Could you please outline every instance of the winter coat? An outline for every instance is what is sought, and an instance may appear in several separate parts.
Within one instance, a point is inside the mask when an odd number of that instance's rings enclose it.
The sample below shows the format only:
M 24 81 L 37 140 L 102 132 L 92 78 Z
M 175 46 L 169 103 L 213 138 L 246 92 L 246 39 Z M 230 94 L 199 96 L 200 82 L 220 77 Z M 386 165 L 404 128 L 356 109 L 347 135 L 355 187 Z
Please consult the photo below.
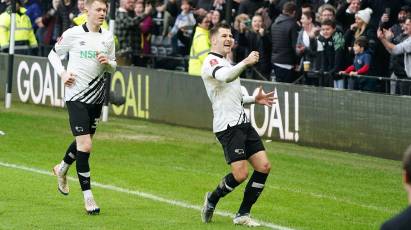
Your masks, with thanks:
M 319 70 L 322 72 L 328 72 L 332 76 L 335 81 L 341 79 L 341 76 L 336 74 L 337 73 L 345 68 L 343 58 L 344 60 L 344 39 L 341 33 L 335 32 L 331 37 L 327 39 L 322 36 L 319 36 L 318 40 L 322 46 L 319 50 L 318 55 L 320 57 Z
M 271 37 L 272 49 L 271 58 L 273 63 L 293 65 L 297 64 L 297 57 L 295 49 L 297 40 L 298 32 L 297 33 L 298 27 L 295 18 L 291 17 L 287 15 L 281 14 L 274 22 L 271 27 Z
M 259 61 L 256 65 L 256 69 L 268 79 L 271 72 L 271 43 L 269 35 L 266 32 L 263 36 L 259 33 L 252 31 L 247 31 L 247 32 L 239 34 L 239 45 L 247 47 L 247 53 L 250 53 L 252 51 L 258 51 L 260 55 Z M 254 72 L 252 75 L 254 79 L 262 80 L 258 78 Z

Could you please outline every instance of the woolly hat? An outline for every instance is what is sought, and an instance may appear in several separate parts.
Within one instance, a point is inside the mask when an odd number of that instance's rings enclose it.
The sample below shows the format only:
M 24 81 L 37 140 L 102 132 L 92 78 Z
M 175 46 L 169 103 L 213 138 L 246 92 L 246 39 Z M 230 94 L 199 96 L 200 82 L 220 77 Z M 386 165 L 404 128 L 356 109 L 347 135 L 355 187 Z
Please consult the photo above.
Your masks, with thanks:
M 355 16 L 358 17 L 367 24 L 369 23 L 371 16 L 372 12 L 373 12 L 370 8 L 366 8 L 366 9 L 358 11 Z

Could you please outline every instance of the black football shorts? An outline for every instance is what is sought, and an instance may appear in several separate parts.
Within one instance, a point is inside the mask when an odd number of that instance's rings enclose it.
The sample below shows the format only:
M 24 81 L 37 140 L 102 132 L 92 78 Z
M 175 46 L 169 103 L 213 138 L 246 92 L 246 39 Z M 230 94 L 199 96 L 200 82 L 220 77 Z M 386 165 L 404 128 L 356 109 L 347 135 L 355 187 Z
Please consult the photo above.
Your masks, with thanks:
M 97 125 L 100 119 L 101 112 L 102 108 L 102 104 L 87 104 L 82 102 L 72 101 L 67 101 L 66 104 L 69 114 L 69 120 L 72 132 L 74 136 L 86 135 L 87 134 L 94 134 L 96 130 Z
M 262 142 L 260 137 L 250 123 L 244 123 L 232 127 L 228 126 L 226 130 L 219 132 L 215 134 L 218 139 L 222 145 L 224 152 L 225 157 L 227 164 L 231 164 L 233 162 L 242 160 L 246 160 L 254 154 L 265 149 Z

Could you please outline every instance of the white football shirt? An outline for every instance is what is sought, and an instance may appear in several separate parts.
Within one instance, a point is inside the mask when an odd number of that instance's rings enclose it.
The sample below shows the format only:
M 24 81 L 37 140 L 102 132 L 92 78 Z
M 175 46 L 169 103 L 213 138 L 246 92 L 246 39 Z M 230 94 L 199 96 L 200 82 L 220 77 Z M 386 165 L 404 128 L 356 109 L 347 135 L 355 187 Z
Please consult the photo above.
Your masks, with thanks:
M 237 76 L 231 83 L 216 79 L 216 72 L 225 68 L 231 68 L 233 67 L 229 61 L 221 55 L 216 53 L 210 52 L 204 61 L 202 68 L 202 78 L 209 98 L 212 104 L 213 114 L 213 132 L 215 133 L 226 130 L 229 124 L 230 127 L 244 123 L 249 122 L 249 118 L 246 115 L 243 106 L 244 99 L 247 103 L 254 102 L 254 97 L 243 97 L 241 90 L 240 80 Z M 241 70 L 239 73 L 246 67 L 244 65 Z
M 65 31 L 60 39 L 55 45 L 53 51 L 57 53 L 60 57 L 64 57 L 68 52 L 69 56 L 69 59 L 66 71 L 75 74 L 75 83 L 69 87 L 65 86 L 65 101 L 78 101 L 90 104 L 101 104 L 104 100 L 104 72 L 114 72 L 116 64 L 115 59 L 115 48 L 113 34 L 103 28 L 98 32 L 90 32 L 85 24 L 73 27 Z M 98 52 L 107 55 L 110 65 L 101 65 L 96 56 Z M 49 61 L 53 64 L 52 60 Z

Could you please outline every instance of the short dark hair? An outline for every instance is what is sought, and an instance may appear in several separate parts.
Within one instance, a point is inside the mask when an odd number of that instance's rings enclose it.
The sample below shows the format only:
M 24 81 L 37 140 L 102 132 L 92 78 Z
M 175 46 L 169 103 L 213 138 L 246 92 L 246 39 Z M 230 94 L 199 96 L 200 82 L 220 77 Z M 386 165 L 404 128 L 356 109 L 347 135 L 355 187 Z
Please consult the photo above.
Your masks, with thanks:
M 231 26 L 228 23 L 224 22 L 220 22 L 218 23 L 211 28 L 210 33 L 210 38 L 214 36 L 217 32 L 218 34 L 218 31 L 220 28 L 229 29 L 231 30 Z
M 190 0 L 181 0 L 181 4 L 186 3 L 192 7 L 193 7 L 193 2 Z
M 282 10 L 283 13 L 288 15 L 292 15 L 295 11 L 296 13 L 297 8 L 296 4 L 292 1 L 288 1 L 290 2 L 287 2 L 283 5 Z
M 194 17 L 196 21 L 197 24 L 201 24 L 205 17 L 206 19 L 207 15 L 208 14 L 198 14 L 194 15 Z
M 365 50 L 368 46 L 368 39 L 364 36 L 360 36 L 354 41 L 354 45 L 355 44 L 359 46 L 364 48 Z
M 156 6 L 154 7 L 160 6 L 164 4 L 164 1 L 160 0 L 156 0 L 154 5 Z
M 411 184 L 411 145 L 410 145 L 405 152 L 403 158 L 403 169 L 405 172 L 407 176 L 406 181 L 404 181 L 408 184 Z
M 312 19 L 313 23 L 315 19 L 315 16 L 313 12 L 305 12 L 301 14 L 304 15 L 308 18 Z
M 401 7 L 400 10 L 401 11 L 405 11 L 406 13 L 410 13 L 411 12 L 411 8 L 407 5 L 405 5 Z
M 321 26 L 325 25 L 330 26 L 335 29 L 336 27 L 336 22 L 333 20 L 328 19 L 324 20 L 321 24 Z
M 301 8 L 310 8 L 312 12 L 313 8 L 313 5 L 309 3 L 303 3 L 301 6 Z

